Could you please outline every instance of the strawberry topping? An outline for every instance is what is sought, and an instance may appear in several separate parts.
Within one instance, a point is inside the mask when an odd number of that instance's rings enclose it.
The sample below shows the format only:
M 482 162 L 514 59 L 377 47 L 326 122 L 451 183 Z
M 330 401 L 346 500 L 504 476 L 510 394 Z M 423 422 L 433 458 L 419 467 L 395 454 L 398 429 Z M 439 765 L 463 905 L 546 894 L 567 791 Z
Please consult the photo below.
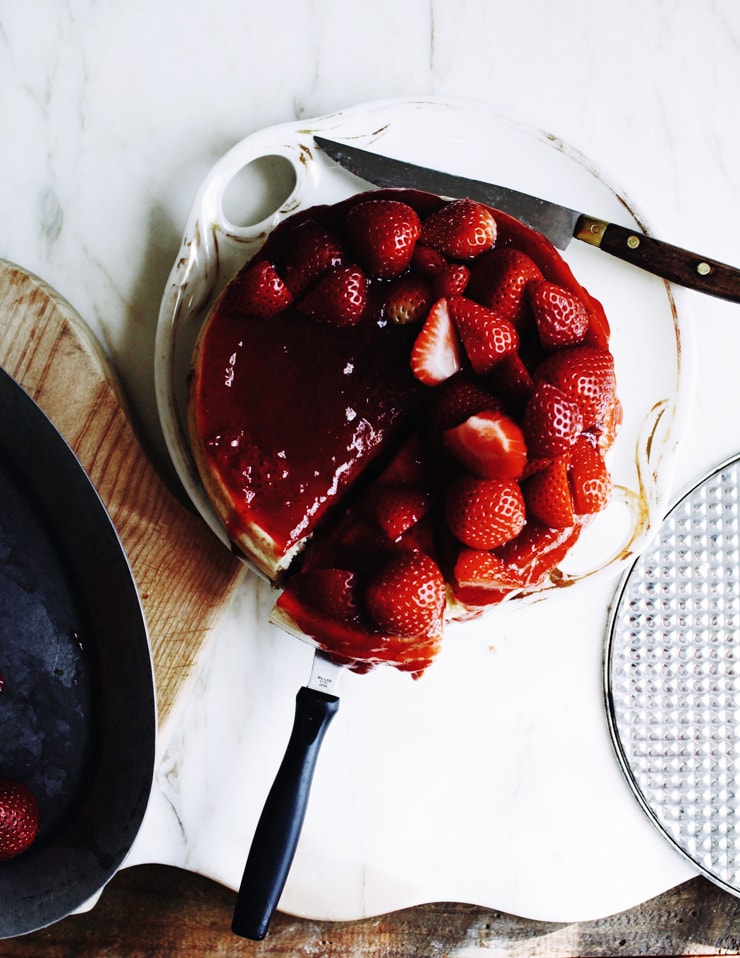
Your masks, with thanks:
M 421 235 L 421 243 L 446 255 L 458 259 L 474 259 L 492 248 L 495 242 L 497 233 L 496 221 L 491 210 L 479 203 L 469 199 L 459 199 L 450 202 L 428 216 L 424 223 Z
M 475 372 L 480 375 L 490 372 L 498 362 L 508 355 L 515 353 L 519 345 L 519 338 L 515 328 L 508 320 L 492 310 L 464 296 L 455 296 L 449 302 L 450 312 L 460 336 L 467 356 Z
M 448 379 L 460 370 L 461 366 L 460 348 L 456 331 L 451 321 L 447 301 L 443 298 L 434 303 L 414 344 L 411 353 L 410 363 L 413 374 L 418 380 L 426 385 L 437 385 Z
M 518 478 L 522 475 L 527 459 L 527 450 L 521 429 L 511 418 L 496 410 L 485 410 L 471 416 L 459 425 L 445 431 L 443 435 L 443 443 L 461 465 L 477 476 L 484 478 Z
M 387 279 L 397 277 L 409 267 L 417 240 L 421 231 L 421 222 L 418 214 L 410 205 L 394 199 L 368 199 L 353 206 L 347 215 L 346 227 L 351 246 L 359 262 L 372 277 Z
M 317 320 L 336 327 L 351 326 L 359 322 L 366 310 L 368 281 L 362 270 L 355 265 L 333 267 L 325 273 L 309 291 L 297 304 L 299 311 Z
M 410 638 L 419 635 L 438 634 L 442 631 L 445 600 L 445 581 L 437 564 L 428 556 L 417 553 L 400 554 L 383 566 L 372 578 L 366 588 L 365 603 L 371 619 L 380 629 L 393 635 Z
M 556 459 L 530 477 L 523 485 L 523 491 L 528 516 L 552 528 L 564 528 L 574 526 L 574 513 L 573 502 L 565 459 L 561 457 Z
M 268 318 L 276 315 L 286 308 L 293 300 L 293 295 L 282 279 L 273 265 L 268 260 L 263 260 L 256 263 L 247 270 L 240 274 L 238 279 L 240 296 L 247 312 L 258 318 Z
M 462 543 L 476 549 L 493 549 L 515 537 L 524 527 L 526 520 L 525 504 L 519 484 L 513 480 L 482 479 L 472 476 L 464 476 L 450 483 L 446 500 L 446 518 L 450 531 Z
M 570 476 L 574 511 L 579 515 L 591 515 L 604 509 L 610 500 L 613 484 L 601 449 L 593 435 L 583 434 L 576 440 L 571 453 L 571 463 Z
M 564 392 L 548 382 L 541 382 L 535 389 L 525 409 L 522 421 L 522 427 L 530 455 L 537 457 L 547 457 L 558 456 L 567 452 L 583 429 L 583 417 L 580 406 L 575 402 L 570 400 Z
M 543 280 L 529 283 L 529 293 L 541 344 L 547 351 L 576 345 L 584 339 L 589 328 L 589 315 L 584 303 L 571 292 L 554 283 Z

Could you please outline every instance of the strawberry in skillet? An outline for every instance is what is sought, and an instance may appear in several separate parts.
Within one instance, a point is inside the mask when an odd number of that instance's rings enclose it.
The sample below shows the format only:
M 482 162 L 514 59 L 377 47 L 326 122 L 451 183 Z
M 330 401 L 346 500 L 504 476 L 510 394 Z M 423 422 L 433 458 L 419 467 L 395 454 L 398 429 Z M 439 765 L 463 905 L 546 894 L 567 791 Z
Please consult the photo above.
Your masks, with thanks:
M 317 281 L 297 304 L 299 311 L 319 321 L 335 327 L 345 327 L 357 324 L 364 314 L 367 305 L 368 293 L 368 280 L 362 270 L 355 265 L 332 267 Z
M 434 303 L 427 316 L 423 326 L 412 348 L 410 362 L 412 373 L 420 382 L 430 386 L 438 385 L 461 370 L 461 357 L 458 337 L 450 316 L 447 301 L 443 298 Z
M 346 230 L 353 253 L 372 278 L 391 279 L 402 274 L 410 265 L 416 243 L 421 233 L 421 221 L 416 211 L 406 203 L 393 199 L 371 199 L 362 200 L 350 208 L 346 218 Z
M 27 850 L 36 839 L 39 826 L 39 809 L 35 796 L 23 783 L 9 779 L 2 779 L 0 783 L 0 861 L 12 858 Z
M 258 318 L 269 318 L 278 314 L 292 302 L 293 295 L 273 265 L 268 260 L 261 260 L 238 277 L 239 294 L 244 312 Z
M 475 549 L 493 549 L 512 539 L 520 533 L 526 522 L 525 503 L 518 483 L 514 480 L 486 479 L 465 475 L 453 481 L 448 488 L 445 503 L 445 514 L 449 530 L 461 543 Z
M 442 630 L 446 590 L 444 577 L 435 561 L 422 553 L 413 552 L 401 554 L 383 565 L 373 576 L 367 585 L 365 593 L 365 603 L 369 616 L 376 626 L 391 635 L 403 637 L 440 634 Z
M 464 198 L 451 201 L 432 213 L 425 219 L 420 239 L 421 244 L 456 259 L 473 259 L 490 250 L 494 245 L 497 233 L 496 221 L 490 209 L 475 201 Z
M 516 422 L 499 411 L 483 410 L 443 433 L 443 444 L 460 464 L 477 476 L 484 478 L 515 479 L 522 475 L 527 459 L 527 450 L 522 432 Z
M 572 293 L 557 284 L 542 280 L 529 283 L 529 294 L 541 344 L 548 351 L 576 345 L 584 339 L 589 329 L 589 314 L 582 301 Z

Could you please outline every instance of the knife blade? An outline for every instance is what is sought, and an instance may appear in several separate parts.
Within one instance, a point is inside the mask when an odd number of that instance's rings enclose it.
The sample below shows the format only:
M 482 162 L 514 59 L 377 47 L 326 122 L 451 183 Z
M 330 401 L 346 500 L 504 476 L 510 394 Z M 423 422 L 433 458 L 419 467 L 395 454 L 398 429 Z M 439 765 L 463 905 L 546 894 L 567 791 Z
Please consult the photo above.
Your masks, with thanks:
M 425 167 L 314 135 L 314 142 L 333 160 L 349 172 L 379 187 L 400 187 L 424 190 L 449 198 L 466 197 L 477 200 L 513 216 L 544 235 L 557 247 L 564 250 L 574 238 L 597 248 L 663 279 L 692 290 L 734 302 L 740 302 L 740 270 L 736 268 L 603 219 L 510 188 Z
M 232 931 L 241 937 L 259 941 L 265 937 L 288 876 L 296 850 L 307 808 L 312 781 L 323 737 L 339 706 L 338 686 L 345 667 L 336 664 L 321 651 L 316 651 L 313 658 L 311 674 L 307 685 L 300 688 L 297 694 L 293 728 L 284 756 L 266 800 L 255 831 L 240 885 L 232 919 Z

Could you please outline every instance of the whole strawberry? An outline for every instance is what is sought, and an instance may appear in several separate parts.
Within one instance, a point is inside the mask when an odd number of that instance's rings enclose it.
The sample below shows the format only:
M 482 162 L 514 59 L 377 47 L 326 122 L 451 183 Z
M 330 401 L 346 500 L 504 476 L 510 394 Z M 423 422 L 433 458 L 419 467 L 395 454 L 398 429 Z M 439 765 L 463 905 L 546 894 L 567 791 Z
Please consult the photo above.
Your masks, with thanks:
M 518 483 L 512 480 L 482 479 L 469 475 L 464 475 L 451 483 L 444 503 L 448 526 L 453 535 L 462 543 L 474 549 L 485 550 L 493 549 L 516 537 L 524 527 L 526 520 L 525 503 Z
M 23 783 L 10 779 L 0 779 L 0 860 L 11 859 L 25 851 L 30 847 L 36 838 L 39 826 L 39 810 L 37 801 L 34 795 Z
M 477 202 L 466 198 L 461 198 L 450 202 L 428 216 L 424 223 L 420 241 L 425 246 L 457 259 L 473 259 L 493 248 L 496 239 L 497 227 L 493 214 L 488 208 Z
M 355 325 L 362 319 L 367 303 L 367 291 L 368 281 L 361 269 L 355 266 L 338 266 L 327 271 L 298 303 L 298 309 L 303 313 L 327 325 L 335 327 L 346 327 Z
M 367 585 L 365 600 L 368 613 L 376 625 L 391 635 L 402 637 L 437 634 L 441 632 L 446 593 L 445 580 L 439 568 L 432 558 L 421 553 L 403 553 L 383 565 Z
M 391 279 L 400 275 L 409 267 L 421 229 L 421 221 L 415 210 L 406 203 L 392 199 L 368 199 L 358 203 L 349 210 L 346 221 L 346 229 L 354 254 L 370 276 L 382 279 Z

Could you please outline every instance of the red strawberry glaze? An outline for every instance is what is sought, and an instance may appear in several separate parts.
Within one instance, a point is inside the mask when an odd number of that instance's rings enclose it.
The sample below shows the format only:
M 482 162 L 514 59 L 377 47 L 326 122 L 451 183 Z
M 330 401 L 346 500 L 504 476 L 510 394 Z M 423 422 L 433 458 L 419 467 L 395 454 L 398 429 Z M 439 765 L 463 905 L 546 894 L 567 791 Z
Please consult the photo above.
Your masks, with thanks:
M 384 662 L 417 675 L 429 666 L 440 646 L 444 618 L 466 618 L 514 593 L 538 587 L 551 576 L 600 502 L 585 493 L 615 433 L 619 400 L 600 381 L 577 393 L 568 351 L 558 358 L 560 307 L 574 297 L 589 318 L 577 355 L 608 355 L 609 326 L 601 305 L 583 289 L 549 241 L 497 210 L 480 254 L 472 255 L 478 240 L 465 236 L 465 223 L 487 224 L 490 213 L 447 217 L 445 200 L 413 190 L 381 190 L 299 213 L 274 230 L 253 263 L 261 265 L 252 295 L 276 299 L 282 279 L 293 298 L 282 310 L 243 308 L 244 271 L 226 288 L 205 325 L 196 349 L 190 385 L 190 423 L 197 466 L 235 545 L 281 589 L 272 620 L 306 638 L 358 672 Z M 563 416 L 546 416 L 535 399 L 544 390 L 558 392 L 551 379 L 569 390 L 560 405 L 572 411 L 572 436 L 552 435 L 550 419 L 561 429 Z M 547 320 L 548 336 L 539 337 L 530 289 L 541 283 L 554 284 Z M 442 242 L 425 224 L 436 211 L 454 243 Z M 574 497 L 573 514 L 560 508 L 575 474 L 584 490 Z M 569 451 L 586 428 L 587 454 L 571 461 Z M 557 487 L 552 483 L 551 457 L 564 454 Z M 595 390 L 602 389 L 596 414 L 582 417 L 578 401 L 596 407 Z M 609 491 L 608 474 L 599 473 L 600 489 Z

